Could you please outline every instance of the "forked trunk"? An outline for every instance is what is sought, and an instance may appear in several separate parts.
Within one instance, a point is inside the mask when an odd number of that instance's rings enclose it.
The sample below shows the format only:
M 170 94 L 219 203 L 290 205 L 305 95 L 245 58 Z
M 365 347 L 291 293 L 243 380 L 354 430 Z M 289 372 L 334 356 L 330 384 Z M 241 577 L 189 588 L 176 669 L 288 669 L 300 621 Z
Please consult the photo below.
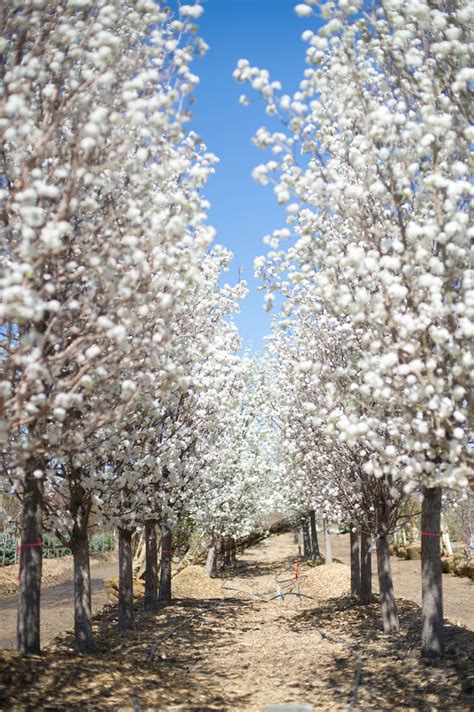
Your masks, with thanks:
M 421 533 L 422 599 L 422 656 L 428 658 L 441 658 L 444 654 L 443 605 L 442 592 L 442 574 L 440 544 L 441 514 L 441 489 L 424 487 L 423 492 Z
M 40 606 L 42 563 L 42 546 L 43 478 L 36 478 L 33 473 L 37 468 L 37 464 L 31 458 L 27 464 L 27 470 L 24 482 L 21 528 L 21 542 L 19 551 L 20 571 L 20 584 L 18 604 L 17 631 L 17 650 L 24 655 L 40 653 Z
M 145 545 L 146 549 L 145 558 L 146 563 L 145 576 L 144 611 L 156 611 L 158 607 L 158 561 L 157 544 L 156 525 L 154 521 L 145 522 Z
M 385 633 L 391 633 L 399 630 L 399 622 L 394 593 L 392 576 L 391 571 L 388 537 L 384 534 L 377 539 L 377 556 L 378 576 L 381 604 L 383 625 Z
M 360 553 L 359 546 L 359 533 L 355 525 L 351 525 L 350 530 L 350 551 L 351 573 L 351 595 L 359 597 L 361 589 Z
M 161 558 L 160 575 L 159 598 L 160 601 L 169 601 L 172 599 L 171 580 L 172 543 L 172 532 L 166 528 L 163 531 L 161 547 Z
M 71 548 L 73 556 L 74 578 L 74 621 L 76 649 L 82 653 L 93 653 L 95 648 L 93 639 L 92 622 L 91 592 L 89 547 L 87 526 L 83 521 L 80 526 L 74 525 L 71 541 Z
M 132 531 L 120 528 L 119 533 L 119 629 L 131 629 L 134 627 L 133 611 L 133 569 L 132 564 L 133 560 L 132 549 Z
M 215 535 L 212 535 L 210 544 L 208 550 L 207 558 L 205 568 L 205 572 L 207 576 L 212 577 L 216 575 L 216 539 Z
M 324 526 L 325 548 L 325 563 L 330 564 L 333 562 L 331 537 L 328 526 L 326 522 L 323 522 Z
M 310 521 L 311 541 L 312 559 L 313 561 L 320 560 L 321 556 L 318 539 L 316 520 L 316 515 L 314 509 L 310 513 Z
M 362 529 L 360 538 L 361 556 L 361 580 L 360 603 L 363 605 L 367 605 L 371 602 L 372 594 L 372 577 L 371 554 L 371 536 Z

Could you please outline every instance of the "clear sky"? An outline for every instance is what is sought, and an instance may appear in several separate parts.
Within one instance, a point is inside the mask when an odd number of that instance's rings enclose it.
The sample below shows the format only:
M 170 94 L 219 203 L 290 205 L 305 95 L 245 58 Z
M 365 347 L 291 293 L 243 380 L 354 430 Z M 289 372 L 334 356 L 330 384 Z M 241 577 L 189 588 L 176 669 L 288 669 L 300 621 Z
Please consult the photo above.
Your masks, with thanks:
M 306 28 L 315 29 L 315 20 L 299 18 L 294 14 L 294 0 L 202 0 L 205 11 L 199 20 L 200 34 L 210 47 L 205 57 L 194 62 L 193 71 L 200 76 L 200 85 L 197 89 L 192 121 L 187 125 L 201 135 L 208 148 L 218 156 L 220 161 L 204 192 L 212 205 L 208 220 L 217 230 L 217 241 L 231 249 L 235 256 L 227 281 L 233 283 L 238 280 L 239 268 L 250 289 L 250 294 L 243 304 L 237 322 L 246 346 L 256 350 L 261 348 L 264 336 L 269 330 L 269 317 L 263 308 L 263 292 L 257 290 L 258 282 L 253 277 L 253 258 L 267 250 L 261 239 L 264 235 L 285 224 L 285 212 L 277 203 L 271 186 L 261 187 L 251 179 L 252 168 L 268 158 L 250 142 L 255 130 L 269 122 L 262 103 L 256 95 L 248 108 L 239 104 L 239 96 L 244 93 L 253 98 L 246 86 L 233 81 L 232 74 L 239 58 L 246 58 L 253 65 L 268 69 L 273 80 L 280 80 L 286 93 L 294 91 L 303 77 L 305 48 L 301 35 Z

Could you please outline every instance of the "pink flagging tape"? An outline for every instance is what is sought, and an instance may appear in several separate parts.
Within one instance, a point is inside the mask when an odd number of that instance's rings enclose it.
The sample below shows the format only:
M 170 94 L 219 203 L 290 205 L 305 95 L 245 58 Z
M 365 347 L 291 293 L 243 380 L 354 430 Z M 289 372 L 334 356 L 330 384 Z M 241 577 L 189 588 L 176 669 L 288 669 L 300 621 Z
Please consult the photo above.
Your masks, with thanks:
M 21 544 L 17 547 L 17 551 L 21 551 L 22 549 L 34 547 L 41 547 L 43 546 L 43 542 L 35 542 L 33 543 L 27 543 Z M 18 576 L 18 580 L 20 580 L 22 571 L 22 557 L 20 552 L 19 571 Z
M 441 532 L 421 532 L 421 536 L 441 536 Z

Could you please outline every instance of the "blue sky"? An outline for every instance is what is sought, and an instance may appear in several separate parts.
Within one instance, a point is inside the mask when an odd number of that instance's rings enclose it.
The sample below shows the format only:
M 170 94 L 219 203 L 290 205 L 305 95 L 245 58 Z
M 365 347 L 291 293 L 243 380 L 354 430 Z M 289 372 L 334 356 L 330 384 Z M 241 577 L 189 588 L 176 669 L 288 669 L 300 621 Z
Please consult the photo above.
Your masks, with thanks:
M 291 93 L 303 77 L 305 48 L 301 35 L 306 28 L 315 29 L 315 20 L 299 18 L 294 14 L 294 0 L 202 0 L 205 11 L 199 20 L 200 34 L 210 47 L 207 56 L 194 62 L 193 69 L 200 77 L 200 84 L 196 92 L 196 103 L 193 108 L 193 120 L 187 125 L 199 133 L 210 150 L 219 156 L 220 161 L 204 192 L 212 205 L 208 220 L 217 230 L 217 241 L 231 249 L 235 256 L 232 267 L 226 278 L 230 283 L 237 282 L 240 270 L 250 289 L 250 294 L 243 304 L 237 322 L 246 346 L 257 350 L 262 348 L 264 335 L 269 332 L 269 316 L 263 309 L 263 292 L 257 290 L 258 283 L 253 277 L 253 258 L 267 250 L 261 239 L 264 235 L 285 224 L 285 212 L 277 204 L 271 186 L 261 187 L 251 179 L 252 168 L 267 159 L 250 141 L 258 127 L 267 124 L 263 103 L 243 85 L 233 81 L 232 74 L 239 58 L 246 58 L 253 65 L 269 69 L 272 79 L 282 81 L 284 92 Z M 253 99 L 250 107 L 239 105 L 239 97 L 243 92 Z

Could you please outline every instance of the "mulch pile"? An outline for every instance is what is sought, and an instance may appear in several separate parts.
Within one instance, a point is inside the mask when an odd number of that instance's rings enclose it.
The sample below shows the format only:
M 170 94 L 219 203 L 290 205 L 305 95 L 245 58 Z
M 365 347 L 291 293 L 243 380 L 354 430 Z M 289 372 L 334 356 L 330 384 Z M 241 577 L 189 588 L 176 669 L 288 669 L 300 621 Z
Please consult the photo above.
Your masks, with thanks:
M 206 599 L 217 599 L 222 598 L 223 594 L 222 589 L 222 582 L 218 579 L 213 579 L 206 575 L 203 567 L 197 565 L 193 565 L 184 569 L 172 578 L 173 595 L 177 598 Z
M 342 563 L 334 562 L 330 564 L 319 565 L 312 568 L 304 568 L 302 572 L 303 578 L 301 585 L 301 593 L 314 597 L 318 601 L 346 595 L 350 593 L 350 569 Z
M 64 557 L 55 559 L 43 559 L 42 566 L 42 588 L 46 588 L 71 580 L 73 567 L 73 557 L 68 555 Z M 18 592 L 19 584 L 18 580 L 19 568 L 18 564 L 12 564 L 12 565 L 0 568 L 0 597 L 16 595 Z M 117 556 L 115 552 L 105 552 L 90 558 L 90 565 L 98 564 L 99 562 L 116 560 Z

